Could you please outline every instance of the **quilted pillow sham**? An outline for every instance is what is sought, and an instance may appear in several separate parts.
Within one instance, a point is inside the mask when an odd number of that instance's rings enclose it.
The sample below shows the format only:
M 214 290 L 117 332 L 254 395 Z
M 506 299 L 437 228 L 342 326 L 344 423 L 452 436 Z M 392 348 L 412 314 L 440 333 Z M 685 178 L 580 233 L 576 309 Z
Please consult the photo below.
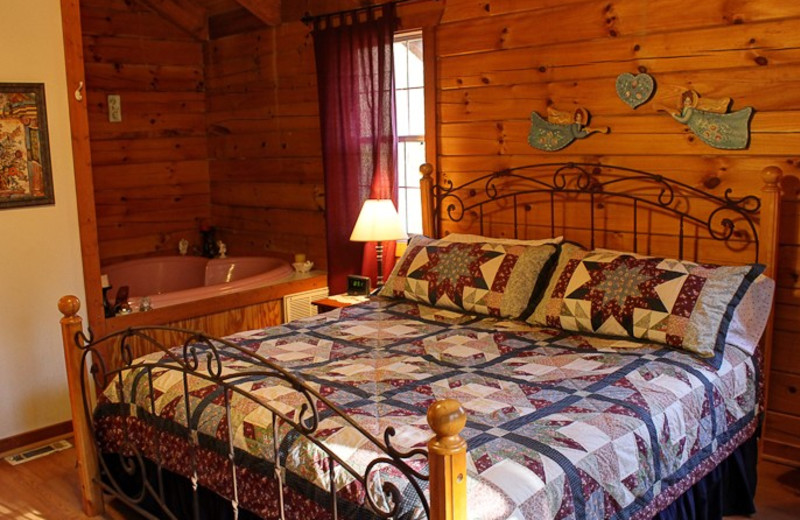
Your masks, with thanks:
M 755 279 L 743 297 L 740 304 L 736 308 L 726 338 L 726 343 L 737 346 L 749 354 L 753 355 L 765 330 L 772 306 L 776 282 L 763 274 Z
M 731 266 L 718 266 L 604 250 L 587 251 L 570 244 L 564 244 L 555 272 L 542 300 L 528 321 L 535 324 L 613 336 L 639 338 L 683 349 L 710 360 L 715 367 L 720 363 L 728 330 L 736 308 L 752 283 L 764 270 L 763 265 Z
M 516 318 L 532 309 L 541 295 L 551 264 L 556 258 L 557 246 L 550 244 L 538 246 L 484 242 L 460 242 L 430 239 L 421 235 L 412 238 L 406 251 L 395 267 L 379 294 L 385 296 L 421 302 L 437 307 L 453 309 L 506 318 Z

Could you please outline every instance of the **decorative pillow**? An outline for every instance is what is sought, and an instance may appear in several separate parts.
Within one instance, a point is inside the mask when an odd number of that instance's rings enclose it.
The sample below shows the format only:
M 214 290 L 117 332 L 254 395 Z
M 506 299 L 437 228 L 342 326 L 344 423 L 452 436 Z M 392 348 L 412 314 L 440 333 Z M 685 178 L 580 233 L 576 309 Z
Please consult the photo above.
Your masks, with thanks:
M 508 238 L 492 238 L 474 234 L 450 233 L 440 240 L 451 242 L 462 242 L 466 243 L 483 242 L 487 242 L 499 244 L 537 246 L 552 244 L 560 244 L 563 240 L 563 236 L 545 239 L 529 240 L 524 240 Z
M 775 281 L 762 274 L 755 279 L 743 297 L 740 304 L 736 308 L 728 332 L 726 343 L 735 345 L 751 355 L 754 354 L 767 323 L 772 306 L 773 297 L 775 289 Z
M 422 302 L 437 307 L 454 309 L 500 317 L 516 318 L 535 305 L 540 296 L 543 283 L 539 282 L 539 295 L 534 294 L 541 273 L 548 268 L 548 261 L 555 258 L 554 254 L 557 249 L 556 245 L 531 246 L 502 244 L 487 242 L 466 243 L 432 239 L 415 235 L 379 294 L 386 296 Z
M 543 299 L 529 321 L 534 323 L 568 330 L 593 332 L 606 335 L 639 338 L 684 349 L 704 358 L 713 358 L 712 364 L 719 366 L 729 326 L 736 309 L 750 285 L 765 270 L 763 265 L 733 266 L 720 266 L 644 256 L 605 250 L 585 251 L 565 244 L 556 271 Z

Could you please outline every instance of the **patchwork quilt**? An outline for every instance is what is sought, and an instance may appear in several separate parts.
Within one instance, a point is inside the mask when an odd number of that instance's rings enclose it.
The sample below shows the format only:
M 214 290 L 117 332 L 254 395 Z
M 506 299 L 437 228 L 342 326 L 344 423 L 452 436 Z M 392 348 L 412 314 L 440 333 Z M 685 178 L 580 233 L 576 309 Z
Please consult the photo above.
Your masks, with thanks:
M 685 491 L 754 433 L 758 378 L 752 357 L 729 345 L 719 369 L 672 347 L 629 339 L 606 338 L 433 308 L 418 303 L 374 297 L 372 301 L 277 327 L 241 333 L 228 338 L 239 345 L 277 363 L 304 379 L 379 439 L 388 425 L 396 429 L 392 444 L 402 451 L 425 446 L 431 435 L 425 417 L 427 407 L 436 399 L 459 399 L 469 416 L 462 436 L 468 441 L 468 514 L 475 519 L 649 519 Z M 95 416 L 98 442 L 103 452 L 142 453 L 145 457 L 216 492 L 264 518 L 280 518 L 280 500 L 284 501 L 287 518 L 331 518 L 330 488 L 335 487 L 339 517 L 366 518 L 374 516 L 364 501 L 365 488 L 328 457 L 324 450 L 291 431 L 262 406 L 233 392 L 222 392 L 211 382 L 167 369 L 176 362 L 161 353 L 140 358 L 105 390 Z M 246 376 L 260 364 L 232 349 L 222 349 L 222 371 L 239 387 L 295 419 L 304 398 L 281 381 Z M 364 436 L 318 401 L 321 422 L 317 435 L 325 447 L 360 472 L 381 453 Z M 399 518 L 423 517 L 418 498 L 401 474 L 385 466 L 374 472 L 366 485 L 376 490 L 389 481 L 403 491 Z M 425 474 L 426 461 L 416 458 L 410 464 Z M 232 450 L 236 461 L 236 480 L 228 456 Z M 183 385 L 190 393 L 188 415 Z M 231 401 L 231 414 L 225 413 L 225 401 Z M 285 485 L 282 497 L 276 477 Z

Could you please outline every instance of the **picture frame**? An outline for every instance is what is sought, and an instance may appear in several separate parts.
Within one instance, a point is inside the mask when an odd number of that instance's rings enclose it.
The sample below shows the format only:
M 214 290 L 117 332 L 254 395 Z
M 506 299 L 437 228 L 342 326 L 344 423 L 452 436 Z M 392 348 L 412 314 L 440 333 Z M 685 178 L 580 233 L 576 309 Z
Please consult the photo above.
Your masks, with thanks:
M 55 203 L 51 166 L 44 83 L 0 83 L 0 209 L 28 206 L 46 205 Z

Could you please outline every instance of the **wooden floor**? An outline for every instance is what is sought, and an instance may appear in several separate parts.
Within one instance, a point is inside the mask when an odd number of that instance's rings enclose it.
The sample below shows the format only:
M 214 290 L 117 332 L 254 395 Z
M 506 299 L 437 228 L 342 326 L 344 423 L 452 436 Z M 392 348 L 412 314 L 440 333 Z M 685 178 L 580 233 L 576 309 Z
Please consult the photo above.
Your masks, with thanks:
M 69 449 L 13 467 L 4 460 L 0 460 L 0 519 L 26 520 L 55 519 L 61 520 L 89 518 L 81 513 L 75 463 L 74 449 Z M 751 518 L 759 520 L 797 520 L 800 516 L 800 469 L 765 462 L 760 466 L 757 500 L 759 512 Z M 117 520 L 134 517 L 112 509 L 104 518 Z

